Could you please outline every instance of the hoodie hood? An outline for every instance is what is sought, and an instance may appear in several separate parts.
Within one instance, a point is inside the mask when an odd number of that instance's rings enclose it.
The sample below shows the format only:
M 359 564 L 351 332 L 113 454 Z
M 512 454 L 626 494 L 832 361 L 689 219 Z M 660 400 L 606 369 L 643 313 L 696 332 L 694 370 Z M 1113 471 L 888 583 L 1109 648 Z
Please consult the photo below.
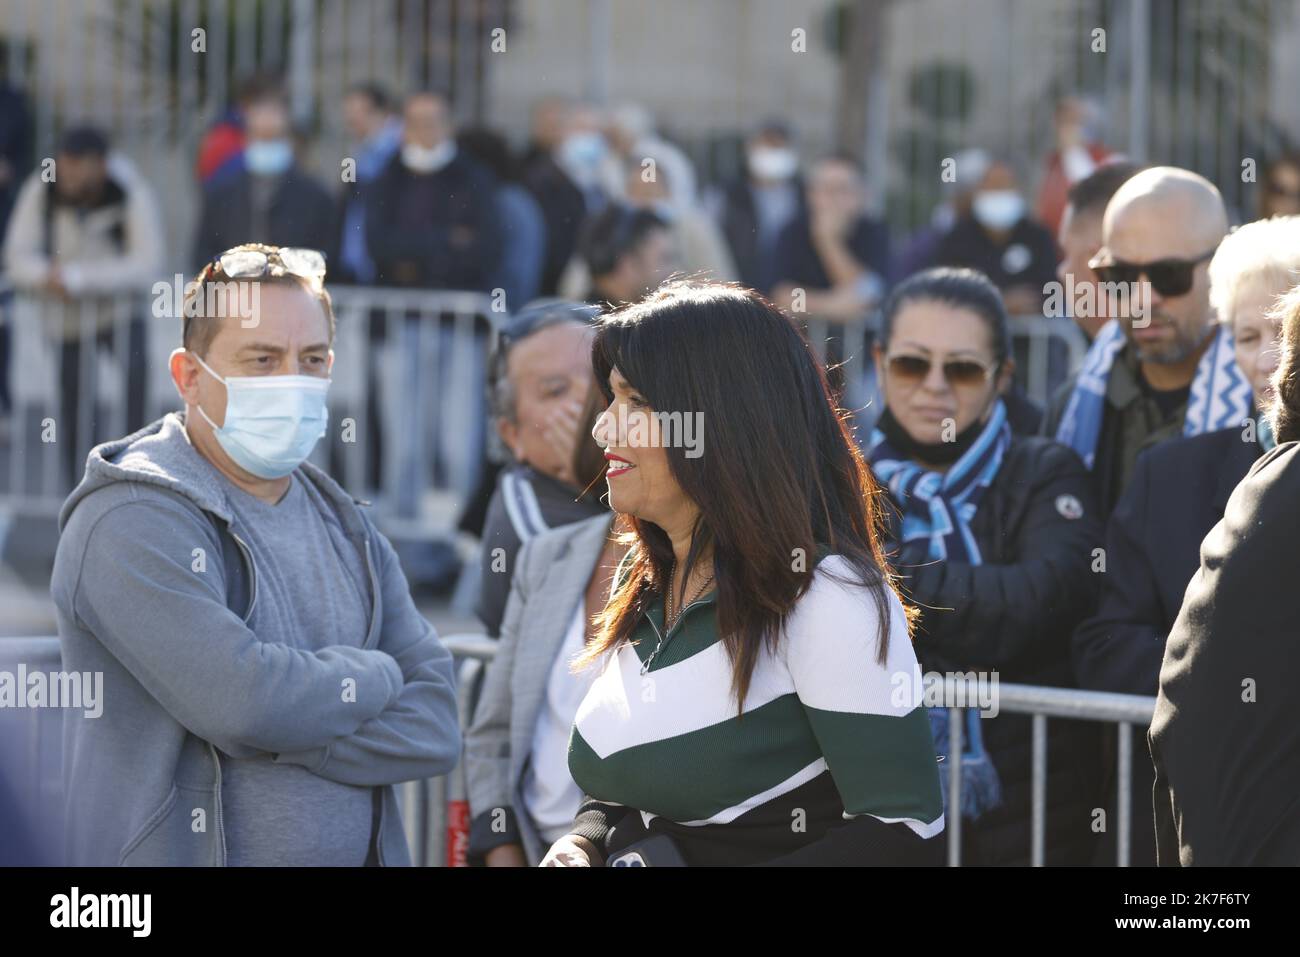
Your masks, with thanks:
M 229 526 L 233 519 L 226 489 L 229 481 L 193 447 L 185 430 L 184 412 L 173 412 L 128 436 L 96 446 L 89 452 L 84 477 L 61 507 L 58 527 L 62 531 L 76 507 L 94 491 L 118 482 L 134 482 L 157 486 L 186 497 L 202 510 L 214 514 Z M 365 532 L 356 501 L 325 473 L 309 463 L 303 463 L 294 473 L 311 482 L 332 504 L 345 530 L 354 535 L 364 536 Z

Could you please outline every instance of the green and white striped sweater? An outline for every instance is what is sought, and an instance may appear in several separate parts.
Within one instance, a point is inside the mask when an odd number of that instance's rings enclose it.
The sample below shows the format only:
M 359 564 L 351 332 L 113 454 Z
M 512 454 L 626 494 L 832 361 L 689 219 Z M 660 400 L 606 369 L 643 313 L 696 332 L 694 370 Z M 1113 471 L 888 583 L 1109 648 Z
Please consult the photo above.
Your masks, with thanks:
M 641 673 L 662 632 L 662 603 L 652 604 L 628 643 L 611 653 L 577 713 L 568 751 L 571 774 L 587 796 L 602 804 L 600 818 L 618 822 L 613 834 L 574 828 L 614 849 L 648 833 L 671 833 L 690 863 L 756 863 L 818 845 L 797 861 L 856 861 L 850 849 L 878 843 L 883 825 L 897 825 L 882 840 L 895 844 L 930 838 L 943 831 L 942 796 L 928 718 L 913 694 L 919 669 L 906 630 L 903 607 L 890 593 L 890 647 L 885 665 L 876 661 L 877 612 L 870 594 L 857 578 L 845 558 L 831 554 L 818 565 L 809 589 L 792 610 L 776 652 L 762 652 L 740 716 L 731 693 L 731 664 L 717 633 L 714 595 L 693 602 L 682 614 L 647 673 Z M 876 833 L 864 844 L 844 829 L 843 820 L 865 818 Z

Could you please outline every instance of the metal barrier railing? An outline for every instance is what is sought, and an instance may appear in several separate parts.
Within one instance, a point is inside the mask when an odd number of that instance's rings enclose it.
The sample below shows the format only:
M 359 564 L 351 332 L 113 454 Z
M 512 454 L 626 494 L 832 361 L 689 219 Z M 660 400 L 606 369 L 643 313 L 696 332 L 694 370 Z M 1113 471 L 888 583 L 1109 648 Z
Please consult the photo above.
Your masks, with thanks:
M 1132 731 L 1150 725 L 1155 702 L 1154 697 L 1002 683 L 997 688 L 998 711 L 1032 716 L 1031 841 L 1032 866 L 1043 866 L 1046 822 L 1047 722 L 1049 718 L 1100 721 L 1117 725 L 1117 866 L 1127 866 L 1130 859 L 1132 818 L 1131 795 Z M 408 842 L 415 866 L 465 866 L 470 816 L 464 761 L 446 776 L 401 784 L 398 790 Z M 32 807 L 56 807 L 58 758 L 61 736 L 50 724 L 60 713 L 43 709 L 28 716 L 20 760 L 27 766 L 15 775 Z M 462 730 L 470 726 L 485 667 L 495 658 L 498 642 L 481 635 L 455 634 L 441 639 L 457 663 L 459 720 Z M 34 638 L 0 638 L 0 670 L 24 662 L 29 669 L 54 670 L 61 666 L 58 638 Z M 948 764 L 950 807 L 961 806 L 960 754 L 963 748 L 962 707 L 950 708 Z M 942 679 L 941 701 L 979 701 L 979 690 L 974 678 L 962 681 L 950 676 Z M 950 814 L 946 822 L 949 866 L 961 866 L 961 819 Z
M 1099 721 L 1117 724 L 1118 748 L 1116 760 L 1117 782 L 1117 866 L 1128 866 L 1131 853 L 1131 829 L 1132 729 L 1150 727 L 1155 704 L 1155 697 L 1005 683 L 997 684 L 998 711 L 1032 716 L 1031 773 L 1031 865 L 1043 867 L 1046 824 L 1047 718 Z M 949 751 L 946 759 L 951 807 L 961 807 L 961 754 L 963 749 L 964 707 L 949 707 Z M 979 688 L 975 680 L 958 680 L 950 676 L 943 679 L 939 701 L 977 701 Z M 945 822 L 948 841 L 948 865 L 961 866 L 961 815 L 948 815 Z
M 1074 322 L 1066 318 L 1054 318 L 1037 315 L 1011 317 L 1010 328 L 1013 353 L 1023 365 L 1023 380 L 1027 396 L 1047 411 L 1056 391 L 1068 376 L 1081 366 L 1088 347 L 1087 339 Z
M 999 711 L 1033 716 L 1031 791 L 1031 865 L 1043 867 L 1046 824 L 1047 718 L 1099 721 L 1118 725 L 1117 774 L 1117 866 L 1128 866 L 1131 854 L 1131 828 L 1132 730 L 1150 726 L 1156 699 L 1152 697 L 1040 686 L 998 683 L 997 700 Z M 950 746 L 947 763 L 951 807 L 961 807 L 962 708 L 950 708 Z M 497 642 L 482 636 L 454 636 L 443 640 L 455 658 L 468 663 L 490 662 L 496 654 Z M 942 681 L 941 701 L 979 701 L 978 684 L 974 678 L 962 682 L 950 676 Z M 949 866 L 961 866 L 961 815 L 946 817 Z M 473 691 L 461 686 L 462 727 L 466 729 L 473 710 Z M 452 773 L 463 781 L 465 773 L 463 761 Z M 438 808 L 428 809 L 437 816 Z

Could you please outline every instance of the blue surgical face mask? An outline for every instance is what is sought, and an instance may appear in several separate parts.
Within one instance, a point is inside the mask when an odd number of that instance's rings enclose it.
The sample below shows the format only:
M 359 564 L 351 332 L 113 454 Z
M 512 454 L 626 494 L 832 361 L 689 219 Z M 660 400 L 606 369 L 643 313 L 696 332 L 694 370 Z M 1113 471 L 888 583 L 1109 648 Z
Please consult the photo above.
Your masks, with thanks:
M 606 152 L 606 144 L 603 136 L 599 132 L 589 131 L 569 135 L 561 145 L 561 160 L 574 168 L 592 168 L 601 162 Z
M 293 161 L 293 153 L 291 143 L 286 139 L 249 142 L 245 148 L 244 155 L 245 163 L 250 172 L 259 175 L 279 175 L 288 170 Z
M 212 428 L 219 444 L 237 465 L 264 480 L 286 477 L 307 458 L 318 441 L 325 433 L 328 422 L 326 399 L 330 380 L 300 375 L 219 377 L 197 354 L 191 353 L 202 368 L 227 387 L 225 425 L 218 427 L 199 405 L 198 411 Z

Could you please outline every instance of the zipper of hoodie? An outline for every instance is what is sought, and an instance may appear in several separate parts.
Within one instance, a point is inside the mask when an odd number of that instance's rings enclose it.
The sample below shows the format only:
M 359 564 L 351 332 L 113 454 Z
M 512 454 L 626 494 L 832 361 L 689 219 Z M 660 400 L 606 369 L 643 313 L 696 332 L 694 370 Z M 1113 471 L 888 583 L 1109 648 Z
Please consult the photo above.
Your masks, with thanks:
M 222 777 L 220 760 L 215 745 L 209 742 L 209 748 L 212 752 L 216 773 L 214 789 L 214 814 L 220 850 L 220 857 L 219 866 L 227 866 L 227 851 L 224 833 L 224 828 L 222 808 Z
M 377 639 L 377 631 L 376 627 L 380 602 L 380 590 L 378 577 L 371 557 L 370 536 L 365 536 L 364 541 L 364 549 L 366 564 L 372 592 L 372 613 L 368 633 L 362 648 L 367 649 L 371 647 Z
M 364 549 L 367 567 L 372 590 L 372 613 L 370 627 L 364 647 L 369 648 L 377 637 L 376 625 L 378 618 L 380 591 L 378 578 L 371 555 L 370 539 L 367 535 L 364 539 Z M 385 866 L 383 844 L 384 819 L 386 811 L 386 790 L 393 785 L 382 785 L 377 788 L 380 812 L 373 837 L 376 849 L 376 858 L 378 866 Z
M 214 744 L 209 743 L 214 763 L 215 773 L 214 796 L 214 813 L 221 855 L 220 866 L 226 866 L 228 858 L 224 832 L 222 789 L 222 773 L 220 757 Z M 242 620 L 246 624 L 250 621 L 258 596 L 257 572 L 252 552 L 247 543 L 227 524 L 227 530 L 241 552 L 248 570 L 250 583 L 250 601 Z
M 243 619 L 244 623 L 248 623 L 255 607 L 258 595 L 257 573 L 252 553 L 249 547 L 240 536 L 227 526 L 229 533 L 240 549 L 249 572 L 250 582 L 250 601 Z

